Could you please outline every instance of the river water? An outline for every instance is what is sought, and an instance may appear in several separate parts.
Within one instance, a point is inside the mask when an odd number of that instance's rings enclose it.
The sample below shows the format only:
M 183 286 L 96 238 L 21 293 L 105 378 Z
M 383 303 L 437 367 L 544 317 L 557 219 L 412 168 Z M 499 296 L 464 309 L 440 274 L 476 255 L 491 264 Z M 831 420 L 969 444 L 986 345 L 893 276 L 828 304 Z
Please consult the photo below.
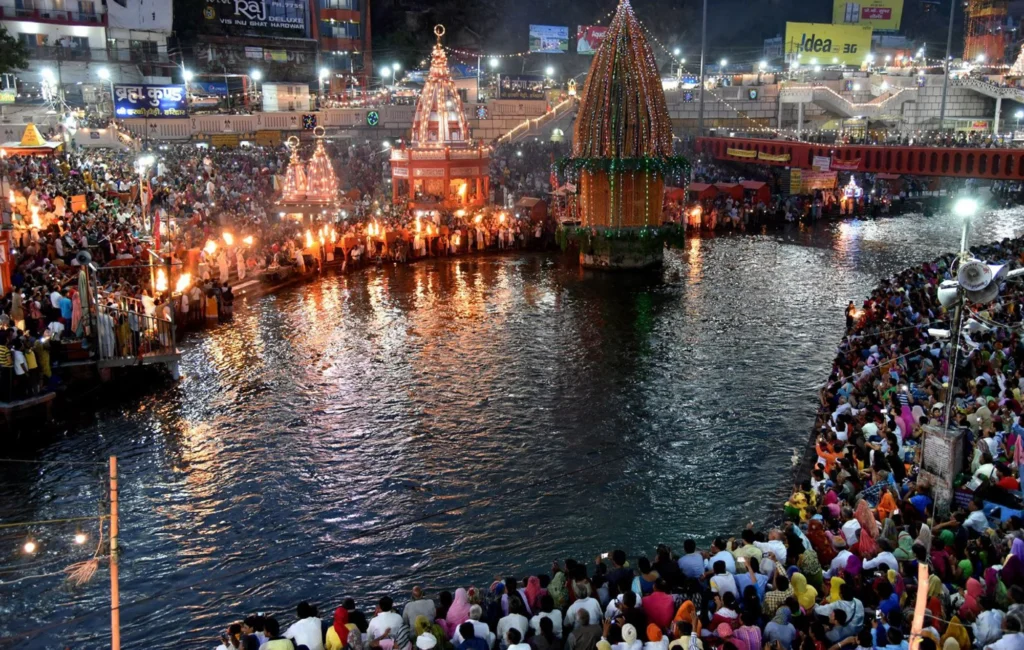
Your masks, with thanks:
M 547 568 L 550 561 L 624 547 L 632 557 L 664 542 L 678 548 L 685 537 L 735 533 L 747 520 L 764 521 L 777 512 L 813 421 L 817 392 L 843 328 L 846 301 L 863 298 L 881 277 L 956 247 L 960 234 L 951 217 L 907 217 L 688 241 L 685 251 L 667 253 L 664 269 L 651 275 L 586 273 L 559 256 L 533 254 L 437 261 L 372 269 L 268 295 L 236 309 L 236 323 L 197 334 L 185 343 L 181 384 L 96 414 L 96 422 L 39 445 L 38 458 L 49 461 L 100 461 L 117 454 L 121 472 L 122 633 L 126 648 L 213 647 L 222 626 L 260 610 L 290 621 L 295 603 L 307 598 L 327 616 L 344 596 L 354 596 L 365 610 L 382 592 L 402 596 L 417 582 L 434 591 Z M 71 590 L 53 576 L 0 586 L 0 635 L 45 628 L 24 647 L 104 647 L 109 629 L 108 572 L 103 568 L 87 586 Z M 104 468 L 81 465 L 1 466 L 0 509 L 4 522 L 94 515 L 104 492 Z M 0 531 L 0 581 L 56 571 L 90 553 L 71 544 L 75 524 L 33 528 L 40 551 L 31 559 L 18 552 L 26 531 Z M 1024 228 L 1024 212 L 1004 211 L 985 215 L 971 238 L 978 242 L 1013 236 Z

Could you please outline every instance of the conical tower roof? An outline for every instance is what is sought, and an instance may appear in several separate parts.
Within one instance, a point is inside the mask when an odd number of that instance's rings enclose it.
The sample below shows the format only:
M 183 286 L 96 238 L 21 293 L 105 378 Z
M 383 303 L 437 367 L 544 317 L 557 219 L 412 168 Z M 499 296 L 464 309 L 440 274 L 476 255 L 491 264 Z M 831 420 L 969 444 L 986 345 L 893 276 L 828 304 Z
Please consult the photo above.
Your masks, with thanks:
M 44 146 L 46 142 L 33 122 L 26 125 L 26 126 L 20 141 L 20 146 L 25 147 L 39 147 Z
M 445 32 L 443 25 L 437 25 L 434 30 L 438 40 L 432 51 L 430 69 L 416 108 L 411 137 L 412 145 L 422 147 L 466 144 L 471 137 L 462 102 L 453 82 L 444 50 L 440 40 Z
M 1018 77 L 1024 77 L 1024 46 L 1022 46 L 1017 58 L 1007 74 L 1007 76 Z
M 641 158 L 668 157 L 672 155 L 672 128 L 659 72 L 650 46 L 628 0 L 622 0 L 590 68 L 583 91 L 575 125 L 573 158 Z

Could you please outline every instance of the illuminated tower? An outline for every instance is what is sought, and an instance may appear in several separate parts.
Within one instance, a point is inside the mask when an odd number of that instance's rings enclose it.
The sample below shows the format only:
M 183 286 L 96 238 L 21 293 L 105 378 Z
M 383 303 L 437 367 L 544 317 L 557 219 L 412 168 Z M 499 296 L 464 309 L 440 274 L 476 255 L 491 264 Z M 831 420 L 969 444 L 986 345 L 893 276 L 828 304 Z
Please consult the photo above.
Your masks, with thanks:
M 579 193 L 578 202 L 581 225 L 592 232 L 581 245 L 581 262 L 586 266 L 617 268 L 636 268 L 661 263 L 662 246 L 653 230 L 662 225 L 663 195 L 666 178 L 680 175 L 689 166 L 685 160 L 674 156 L 672 127 L 660 76 L 652 51 L 628 0 L 622 0 L 590 68 L 582 93 L 575 128 L 572 157 L 558 165 L 578 182 Z
M 306 176 L 307 180 L 306 193 L 306 201 L 320 203 L 329 203 L 338 200 L 338 182 L 331 161 L 326 152 L 323 142 L 324 132 L 323 127 L 317 127 L 316 137 L 317 141 L 314 152 L 306 166 Z
M 306 195 L 307 183 L 304 164 L 299 157 L 298 152 L 299 139 L 292 135 L 288 140 L 287 144 L 291 150 L 289 162 L 285 174 L 283 184 L 282 201 L 289 202 L 295 202 L 304 200 Z
M 966 10 L 966 23 L 964 54 L 964 61 L 975 61 L 981 55 L 987 64 L 1003 64 L 1007 42 L 1006 28 L 1009 0 L 968 0 Z
M 416 107 L 409 146 L 393 148 L 391 155 L 393 202 L 398 203 L 408 201 L 430 203 L 442 203 L 449 207 L 483 206 L 488 202 L 489 184 L 490 148 L 483 144 L 473 142 L 461 98 L 454 84 L 441 40 L 445 32 L 443 26 L 437 25 L 434 30 L 437 40 L 431 54 L 430 68 Z

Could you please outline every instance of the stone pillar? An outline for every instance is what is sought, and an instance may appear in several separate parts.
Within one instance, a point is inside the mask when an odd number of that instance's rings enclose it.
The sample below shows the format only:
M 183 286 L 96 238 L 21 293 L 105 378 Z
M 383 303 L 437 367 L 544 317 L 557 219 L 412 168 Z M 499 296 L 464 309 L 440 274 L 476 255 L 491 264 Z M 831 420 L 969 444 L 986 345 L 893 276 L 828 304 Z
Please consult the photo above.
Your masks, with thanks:
M 483 176 L 484 194 L 484 202 L 486 205 L 489 201 L 489 176 Z
M 798 110 L 797 129 L 797 133 L 798 137 L 802 136 L 804 115 L 804 102 L 798 102 Z
M 782 101 L 781 90 L 778 98 L 778 111 L 777 128 L 781 130 L 783 123 L 783 116 L 784 102 Z
M 999 135 L 1000 131 L 1000 123 L 1001 105 L 1002 97 L 997 97 L 996 100 L 994 117 L 993 126 L 993 136 Z

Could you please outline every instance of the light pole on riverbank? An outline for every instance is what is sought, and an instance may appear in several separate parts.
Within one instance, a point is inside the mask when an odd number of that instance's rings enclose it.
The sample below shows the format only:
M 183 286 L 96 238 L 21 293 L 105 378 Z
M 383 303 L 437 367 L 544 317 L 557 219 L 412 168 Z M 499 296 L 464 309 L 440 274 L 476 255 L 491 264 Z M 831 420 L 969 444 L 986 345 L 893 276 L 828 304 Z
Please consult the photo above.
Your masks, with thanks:
M 950 365 L 943 422 L 945 429 L 949 427 L 954 394 L 956 369 L 958 361 L 960 332 L 962 327 L 962 315 L 965 296 L 963 288 L 958 283 L 956 290 L 956 306 L 951 330 L 952 334 L 951 339 L 952 349 L 950 353 Z M 977 211 L 978 205 L 976 200 L 964 197 L 958 200 L 954 205 L 954 212 L 962 221 L 961 241 L 958 259 L 961 265 L 965 262 L 969 254 L 967 244 L 970 224 Z

